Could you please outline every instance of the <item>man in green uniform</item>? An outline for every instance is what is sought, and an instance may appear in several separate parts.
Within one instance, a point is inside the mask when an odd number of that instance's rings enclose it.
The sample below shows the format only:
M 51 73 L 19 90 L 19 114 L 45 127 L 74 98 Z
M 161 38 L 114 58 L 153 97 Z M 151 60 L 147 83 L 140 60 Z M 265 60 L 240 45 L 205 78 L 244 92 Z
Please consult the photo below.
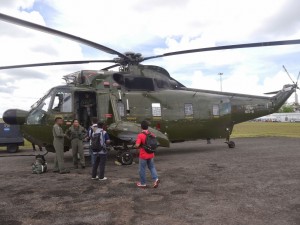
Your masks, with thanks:
M 54 168 L 53 172 L 58 172 L 61 174 L 69 173 L 70 171 L 64 168 L 64 137 L 65 135 L 61 127 L 62 123 L 63 125 L 63 120 L 61 117 L 57 117 L 56 119 L 55 117 L 55 124 L 54 124 L 52 132 L 53 132 L 53 145 L 55 149 L 55 153 L 54 164 Z
M 78 155 L 79 153 L 81 168 L 84 169 L 85 167 L 85 160 L 83 148 L 83 139 L 86 137 L 87 133 L 86 129 L 81 126 L 80 125 L 78 120 L 74 118 L 72 126 L 67 130 L 66 135 L 71 141 L 72 151 L 74 168 L 77 169 L 78 167 Z
M 83 118 L 83 126 L 86 128 L 88 128 L 91 122 L 91 118 L 93 117 L 93 108 L 94 104 L 92 99 L 88 93 L 86 93 L 84 98 L 82 99 L 80 104 L 82 108 Z

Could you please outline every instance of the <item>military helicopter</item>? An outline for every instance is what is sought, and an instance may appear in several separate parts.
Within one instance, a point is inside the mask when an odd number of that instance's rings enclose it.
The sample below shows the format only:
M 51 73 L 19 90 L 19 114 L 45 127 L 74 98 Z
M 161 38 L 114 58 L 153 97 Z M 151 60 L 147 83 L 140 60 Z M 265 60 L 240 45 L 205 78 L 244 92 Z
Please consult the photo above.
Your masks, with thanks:
M 117 156 L 123 164 L 130 164 L 133 158 L 130 152 L 130 148 L 140 130 L 139 123 L 143 120 L 148 120 L 151 125 L 151 130 L 157 137 L 160 146 L 169 148 L 170 142 L 186 141 L 190 140 L 224 138 L 229 148 L 235 148 L 235 143 L 230 138 L 234 125 L 246 121 L 276 112 L 295 91 L 298 87 L 296 83 L 284 85 L 282 90 L 273 93 L 273 97 L 268 97 L 195 89 L 186 87 L 175 79 L 163 68 L 153 65 L 144 65 L 140 62 L 157 58 L 201 52 L 245 48 L 284 45 L 300 44 L 300 40 L 293 40 L 253 43 L 212 47 L 194 49 L 172 52 L 154 56 L 144 57 L 139 53 L 130 52 L 122 53 L 99 44 L 76 36 L 0 13 L 0 20 L 75 41 L 116 56 L 111 60 L 93 60 L 54 62 L 6 66 L 1 66 L 0 69 L 9 69 L 29 67 L 76 64 L 98 62 L 108 62 L 114 64 L 100 70 L 83 70 L 64 76 L 66 85 L 51 88 L 48 93 L 35 103 L 29 111 L 10 109 L 3 113 L 3 120 L 9 124 L 19 124 L 25 138 L 32 142 L 45 147 L 47 151 L 54 152 L 52 144 L 52 127 L 55 117 L 62 116 L 65 122 L 64 128 L 70 125 L 73 119 L 78 119 L 85 124 L 90 124 L 90 117 L 87 122 L 81 102 L 88 96 L 92 103 L 89 108 L 90 114 L 105 122 L 107 126 L 107 130 L 113 142 L 112 147 L 119 152 Z M 69 150 L 71 143 L 65 142 L 65 150 Z M 120 68 L 116 71 L 109 70 L 116 67 Z

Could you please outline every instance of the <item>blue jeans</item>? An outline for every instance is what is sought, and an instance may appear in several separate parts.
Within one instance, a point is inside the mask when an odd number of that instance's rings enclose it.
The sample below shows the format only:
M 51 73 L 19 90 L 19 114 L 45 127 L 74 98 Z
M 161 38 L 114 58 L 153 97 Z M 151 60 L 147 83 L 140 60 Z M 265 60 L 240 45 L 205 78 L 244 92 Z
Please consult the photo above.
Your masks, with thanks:
M 158 177 L 156 169 L 155 168 L 154 161 L 153 157 L 152 159 L 147 159 L 147 160 L 139 158 L 139 169 L 140 181 L 142 185 L 145 185 L 146 183 L 146 165 L 147 165 L 151 173 L 152 178 L 154 181 L 159 178 Z
M 96 178 L 98 166 L 99 168 L 99 179 L 103 179 L 104 178 L 105 168 L 107 158 L 107 154 L 96 154 L 98 155 L 94 155 L 95 159 L 95 161 L 93 165 L 92 173 L 92 177 L 95 178 Z
M 95 155 L 93 154 L 93 150 L 91 149 L 91 145 L 89 148 L 89 151 L 91 159 L 91 162 L 92 168 L 95 162 Z

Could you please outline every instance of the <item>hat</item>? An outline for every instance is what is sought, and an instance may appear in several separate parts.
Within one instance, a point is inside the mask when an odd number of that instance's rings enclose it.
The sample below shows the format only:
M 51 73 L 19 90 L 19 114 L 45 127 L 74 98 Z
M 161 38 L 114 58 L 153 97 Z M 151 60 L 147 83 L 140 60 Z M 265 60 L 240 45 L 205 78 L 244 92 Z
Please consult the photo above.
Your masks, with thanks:
M 97 127 L 98 125 L 97 124 L 93 124 L 92 127 Z

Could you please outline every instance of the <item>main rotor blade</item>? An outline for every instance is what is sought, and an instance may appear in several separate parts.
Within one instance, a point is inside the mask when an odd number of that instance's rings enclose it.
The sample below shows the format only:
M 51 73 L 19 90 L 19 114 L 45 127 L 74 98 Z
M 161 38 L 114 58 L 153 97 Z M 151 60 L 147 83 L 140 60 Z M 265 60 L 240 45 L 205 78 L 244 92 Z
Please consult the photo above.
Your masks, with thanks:
M 0 20 L 11 23 L 21 26 L 47 33 L 57 36 L 58 36 L 75 41 L 79 43 L 84 44 L 97 49 L 105 52 L 111 54 L 117 55 L 122 58 L 129 59 L 128 57 L 119 52 L 102 45 L 79 37 L 63 32 L 50 28 L 40 25 L 23 20 L 0 13 Z
M 6 69 L 21 68 L 32 67 L 49 66 L 60 65 L 77 64 L 94 63 L 109 63 L 116 62 L 113 60 L 83 60 L 79 61 L 68 61 L 56 62 L 42 63 L 28 64 L 16 65 L 8 66 L 4 66 L 0 67 L 0 70 Z
M 294 40 L 287 40 L 268 42 L 264 42 L 252 43 L 244 44 L 230 45 L 222 46 L 210 47 L 194 49 L 178 51 L 173 52 L 165 53 L 161 55 L 152 56 L 148 57 L 144 57 L 144 60 L 142 61 L 146 60 L 163 57 L 175 55 L 186 54 L 199 52 L 212 51 L 222 50 L 233 49 L 245 48 L 262 47 L 272 46 L 287 45 L 300 44 L 300 39 L 296 39 Z
M 108 70 L 114 68 L 118 66 L 120 66 L 120 64 L 114 64 L 114 65 L 103 68 L 100 70 Z

